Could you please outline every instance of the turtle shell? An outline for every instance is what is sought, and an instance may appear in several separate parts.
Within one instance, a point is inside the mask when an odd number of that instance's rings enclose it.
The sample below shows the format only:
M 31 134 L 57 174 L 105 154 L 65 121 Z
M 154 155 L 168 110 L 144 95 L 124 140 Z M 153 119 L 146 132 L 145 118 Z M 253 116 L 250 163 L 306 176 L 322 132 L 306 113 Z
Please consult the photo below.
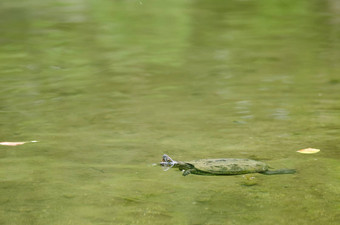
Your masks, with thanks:
M 201 170 L 201 172 L 210 174 L 223 175 L 233 175 L 238 174 L 255 173 L 264 172 L 268 170 L 268 166 L 264 163 L 259 161 L 248 159 L 241 159 L 227 158 L 222 159 L 204 159 L 186 162 L 194 166 L 198 174 Z

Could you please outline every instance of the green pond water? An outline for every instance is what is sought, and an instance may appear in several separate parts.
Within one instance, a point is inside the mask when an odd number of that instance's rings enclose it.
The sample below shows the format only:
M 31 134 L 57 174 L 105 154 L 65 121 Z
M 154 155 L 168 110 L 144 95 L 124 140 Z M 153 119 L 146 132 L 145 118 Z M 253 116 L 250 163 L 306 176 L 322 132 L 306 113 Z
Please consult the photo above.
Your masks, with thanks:
M 0 5 L 0 141 L 40 141 L 19 146 L 0 146 L 0 224 L 9 225 L 100 225 L 105 224 L 246 225 L 335 225 L 340 223 L 340 6 L 338 0 L 229 0 L 115 0 L 1 0 Z M 210 158 L 249 158 L 264 161 L 274 169 L 286 168 L 297 169 L 297 174 L 269 176 L 254 174 L 247 176 L 182 176 L 180 171 L 173 169 L 164 172 L 161 167 L 152 165 L 159 162 L 164 153 L 176 160 L 188 160 Z M 317 154 L 300 154 L 295 151 L 309 147 L 321 149 Z

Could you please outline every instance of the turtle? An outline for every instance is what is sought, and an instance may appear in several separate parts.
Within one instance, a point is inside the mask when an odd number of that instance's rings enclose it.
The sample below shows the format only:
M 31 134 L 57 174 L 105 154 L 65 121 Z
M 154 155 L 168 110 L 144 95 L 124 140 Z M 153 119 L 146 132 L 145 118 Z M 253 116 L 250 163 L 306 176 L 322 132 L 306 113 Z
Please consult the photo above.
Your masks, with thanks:
M 269 166 L 265 163 L 260 161 L 249 159 L 228 158 L 212 159 L 203 159 L 185 162 L 172 160 L 168 155 L 164 154 L 162 158 L 162 162 L 159 163 L 164 169 L 165 171 L 173 167 L 175 168 L 179 168 L 180 171 L 183 171 L 183 176 L 186 176 L 190 174 L 203 175 L 236 175 L 252 173 L 259 173 L 267 175 L 282 174 L 292 174 L 296 172 L 296 170 L 292 169 L 269 170 Z

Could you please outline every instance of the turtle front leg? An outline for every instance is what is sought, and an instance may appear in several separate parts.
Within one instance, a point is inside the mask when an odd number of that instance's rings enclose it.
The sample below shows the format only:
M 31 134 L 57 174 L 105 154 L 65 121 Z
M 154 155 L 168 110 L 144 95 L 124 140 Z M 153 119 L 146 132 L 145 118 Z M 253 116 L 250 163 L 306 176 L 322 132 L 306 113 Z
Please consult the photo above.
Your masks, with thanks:
M 181 175 L 185 176 L 190 175 L 188 174 L 194 173 L 195 169 L 186 169 L 188 170 L 183 170 L 183 174 Z

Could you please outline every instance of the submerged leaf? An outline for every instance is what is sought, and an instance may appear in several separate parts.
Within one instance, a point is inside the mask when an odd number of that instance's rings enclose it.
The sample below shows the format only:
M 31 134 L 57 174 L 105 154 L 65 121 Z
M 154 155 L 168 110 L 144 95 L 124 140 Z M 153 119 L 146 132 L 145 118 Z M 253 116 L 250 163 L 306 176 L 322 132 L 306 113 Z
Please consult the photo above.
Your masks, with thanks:
M 305 154 L 312 154 L 316 153 L 320 151 L 320 149 L 308 148 L 304 149 L 302 149 L 297 151 L 297 152 Z

